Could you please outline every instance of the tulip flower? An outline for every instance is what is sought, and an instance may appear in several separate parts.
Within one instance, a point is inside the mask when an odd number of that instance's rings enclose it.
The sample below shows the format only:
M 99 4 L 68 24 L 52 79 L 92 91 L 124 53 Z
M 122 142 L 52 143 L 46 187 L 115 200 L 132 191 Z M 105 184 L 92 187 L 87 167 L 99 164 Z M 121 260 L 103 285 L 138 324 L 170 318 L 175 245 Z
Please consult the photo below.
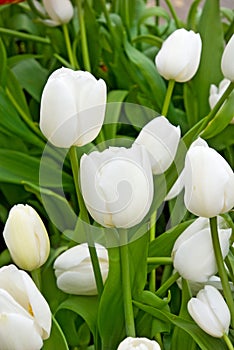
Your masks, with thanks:
M 123 147 L 111 147 L 101 152 L 96 151 L 82 156 L 80 166 L 80 173 L 81 189 L 86 206 L 92 217 L 100 224 L 106 227 L 129 228 L 141 222 L 149 210 L 153 197 L 153 181 L 150 161 L 146 150 L 144 146 L 133 144 L 132 148 L 127 149 Z
M 208 281 L 210 277 L 217 273 L 217 267 L 216 262 L 208 219 L 200 217 L 193 222 L 177 239 L 172 250 L 172 256 L 174 268 L 178 271 L 181 276 L 186 279 L 193 282 L 199 282 L 203 283 Z M 218 232 L 220 243 L 223 259 L 227 256 L 229 249 L 229 240 L 232 232 L 231 228 L 225 228 L 225 223 L 223 218 L 219 217 Z
M 57 287 L 66 293 L 80 295 L 97 295 L 97 289 L 93 269 L 89 251 L 87 244 L 80 244 L 69 249 L 63 253 L 56 259 L 54 264 L 55 274 L 57 278 Z M 100 266 L 103 281 L 105 282 L 108 274 L 109 268 L 108 251 L 102 246 L 97 244 L 95 245 Z
M 174 31 L 164 42 L 160 50 L 156 56 L 155 61 L 159 74 L 163 76 L 166 80 L 174 80 L 178 82 L 186 82 L 190 80 L 196 73 L 199 66 L 202 47 L 201 39 L 199 34 L 192 31 L 193 30 L 188 31 L 183 28 Z
M 234 33 L 231 38 L 228 42 L 224 50 L 221 61 L 221 66 L 222 72 L 225 78 L 226 78 L 233 82 L 234 80 L 234 68 L 233 64 L 234 58 Z
M 66 68 L 61 68 L 51 74 L 44 88 L 41 99 L 40 122 L 40 127 L 42 132 L 51 143 L 57 147 L 68 148 L 74 145 L 78 146 L 82 146 L 94 140 L 98 134 L 102 126 L 104 119 L 106 103 L 106 83 L 101 79 L 97 80 L 91 73 L 82 71 L 76 71 Z
M 71 20 L 74 14 L 74 11 L 73 6 L 70 0 L 58 0 L 60 1 L 54 0 L 42 0 L 43 5 L 46 11 L 51 19 L 49 20 L 45 20 L 43 21 L 49 25 L 54 26 L 55 26 L 67 23 Z
M 203 289 L 199 291 L 196 298 L 191 298 L 187 304 L 188 310 L 191 316 L 194 320 L 205 332 L 214 337 L 219 338 L 228 333 L 231 318 L 229 309 L 226 303 L 221 294 L 215 287 L 206 285 Z
M 211 109 L 214 108 L 214 107 L 225 91 L 230 83 L 230 80 L 229 80 L 225 78 L 220 83 L 218 87 L 213 84 L 212 83 L 210 87 L 209 100 L 209 104 Z
M 185 205 L 189 211 L 195 215 L 210 218 L 229 211 L 234 205 L 234 174 L 231 168 L 224 158 L 216 151 L 209 147 L 197 146 L 189 149 L 186 156 L 185 163 L 185 171 L 184 175 L 185 183 L 185 193 L 184 197 Z
M 49 338 L 51 327 L 51 315 L 49 307 L 46 301 L 28 274 L 24 271 L 18 270 L 14 264 L 0 268 L 0 328 L 1 350 L 40 350 L 43 345 L 43 340 Z
M 161 349 L 159 345 L 156 341 L 147 339 L 147 338 L 142 337 L 140 338 L 127 337 L 120 343 L 117 349 L 118 350 L 159 350 Z
M 161 116 L 157 117 L 145 125 L 138 136 L 135 141 L 136 144 L 144 145 L 149 153 L 150 158 L 152 166 L 152 170 L 154 174 L 161 174 L 167 170 L 173 161 L 177 150 L 181 134 L 180 127 L 178 126 L 176 127 L 169 122 L 165 117 Z
M 20 268 L 30 271 L 38 268 L 43 265 L 49 256 L 50 248 L 50 241 L 45 227 L 41 219 L 35 210 L 29 205 L 18 204 L 12 207 L 9 213 L 9 215 L 4 228 L 3 235 L 6 244 L 13 260 Z

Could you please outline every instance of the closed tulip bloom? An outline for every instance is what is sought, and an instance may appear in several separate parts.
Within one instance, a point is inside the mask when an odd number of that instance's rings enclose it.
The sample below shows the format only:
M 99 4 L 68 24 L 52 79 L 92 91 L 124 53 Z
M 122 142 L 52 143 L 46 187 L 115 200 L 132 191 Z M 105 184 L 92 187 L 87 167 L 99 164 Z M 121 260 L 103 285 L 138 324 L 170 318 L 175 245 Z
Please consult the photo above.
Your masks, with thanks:
M 185 183 L 185 193 L 184 198 L 185 204 L 188 210 L 195 215 L 210 218 L 229 211 L 234 205 L 234 174 L 231 168 L 224 158 L 216 151 L 209 147 L 197 146 L 189 149 L 186 156 L 185 163 L 185 171 L 184 175 Z
M 219 291 L 215 287 L 211 286 L 205 286 L 204 289 L 200 290 L 195 298 L 190 299 L 187 305 L 189 313 L 193 319 L 205 332 L 214 337 L 220 338 L 229 331 L 230 320 L 231 318 L 229 309 L 224 299 Z
M 165 117 L 161 116 L 157 117 L 145 125 L 138 136 L 135 141 L 136 144 L 144 145 L 149 153 L 150 158 L 152 166 L 152 170 L 154 174 L 161 174 L 167 170 L 174 160 L 180 139 L 181 133 L 179 125 L 176 127 L 169 122 Z
M 221 66 L 222 72 L 225 78 L 226 78 L 233 82 L 234 80 L 234 67 L 233 63 L 234 59 L 234 33 L 231 38 L 228 42 L 224 50 L 221 61 Z
M 186 279 L 193 282 L 207 282 L 209 278 L 217 273 L 217 267 L 216 262 L 208 219 L 200 217 L 193 222 L 177 239 L 172 250 L 172 256 L 174 268 L 178 271 L 181 276 Z M 231 228 L 225 228 L 225 224 L 223 219 L 219 217 L 218 232 L 221 248 L 223 259 L 227 256 L 229 249 L 229 240 L 232 232 Z
M 225 78 L 220 83 L 218 87 L 213 84 L 212 83 L 210 87 L 209 100 L 209 104 L 211 109 L 214 108 L 214 107 L 225 91 L 230 83 L 230 80 L 229 80 Z
M 146 150 L 144 146 L 133 144 L 132 148 L 116 147 L 111 147 L 102 152 L 93 152 L 88 155 L 83 155 L 81 159 L 80 170 L 80 174 L 81 188 L 86 206 L 91 215 L 97 222 L 103 226 L 108 227 L 129 228 L 141 222 L 149 210 L 153 197 L 153 181 L 150 161 Z
M 3 235 L 6 244 L 13 260 L 20 268 L 30 271 L 38 268 L 45 263 L 49 255 L 50 249 L 50 241 L 45 227 L 41 219 L 35 210 L 29 205 L 18 204 L 12 207 L 9 213 L 9 215 L 4 228 Z
M 197 71 L 199 66 L 202 47 L 201 39 L 199 34 L 192 31 L 193 30 L 188 31 L 183 28 L 174 31 L 164 42 L 160 50 L 156 56 L 155 61 L 159 74 L 163 76 L 166 80 L 174 80 L 178 82 L 184 82 L 188 81 L 195 75 Z
M 70 0 L 42 0 L 42 2 L 46 11 L 50 17 L 51 19 L 51 24 L 54 25 L 59 25 L 67 23 L 71 20 L 74 14 L 74 10 L 72 4 Z
M 43 345 L 43 340 L 49 337 L 51 329 L 51 313 L 48 304 L 32 280 L 26 272 L 19 270 L 13 265 L 5 266 L 0 269 L 0 328 L 1 350 L 40 350 Z
M 87 244 L 80 244 L 69 249 L 60 255 L 55 261 L 54 265 L 55 273 L 57 280 L 57 287 L 66 293 L 80 295 L 97 295 L 97 289 L 93 269 L 89 251 Z M 103 281 L 104 283 L 108 275 L 109 267 L 108 252 L 103 246 L 96 244 L 96 249 L 101 271 Z
M 82 146 L 94 140 L 100 131 L 104 120 L 106 103 L 106 83 L 101 79 L 97 80 L 91 73 L 83 71 L 76 71 L 66 68 L 61 68 L 52 73 L 45 86 L 42 94 L 40 116 L 40 127 L 42 132 L 51 143 L 57 147 L 68 148 L 74 145 L 78 146 Z
M 142 337 L 140 338 L 127 337 L 120 343 L 117 349 L 118 350 L 159 350 L 161 349 L 159 345 L 156 341 L 152 340 L 150 340 L 147 338 Z

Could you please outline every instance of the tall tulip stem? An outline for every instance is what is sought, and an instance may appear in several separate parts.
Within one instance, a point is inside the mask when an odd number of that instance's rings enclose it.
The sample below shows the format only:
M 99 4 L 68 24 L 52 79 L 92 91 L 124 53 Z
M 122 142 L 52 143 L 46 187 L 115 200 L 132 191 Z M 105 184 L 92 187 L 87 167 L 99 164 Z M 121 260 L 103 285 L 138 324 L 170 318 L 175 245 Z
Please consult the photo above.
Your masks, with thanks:
M 135 329 L 133 309 L 132 298 L 131 288 L 130 275 L 129 256 L 128 253 L 128 237 L 127 232 L 124 228 L 119 230 L 120 242 L 120 251 L 121 267 L 122 283 L 123 297 L 124 309 L 125 319 L 126 335 L 130 337 L 135 337 Z
M 157 218 L 157 211 L 154 211 L 151 216 L 150 221 L 150 241 L 153 241 L 155 238 L 156 220 Z M 154 292 L 155 291 L 156 281 L 156 270 L 154 269 L 150 272 L 149 281 L 149 287 L 150 291 Z
M 178 30 L 181 27 L 179 18 L 178 18 L 175 10 L 170 0 L 165 0 L 166 3 L 170 11 L 172 16 L 175 21 L 175 23 Z
M 169 107 L 175 83 L 175 80 L 169 80 L 167 89 L 166 94 L 164 101 L 164 102 L 161 114 L 166 117 L 168 112 Z
M 32 271 L 31 272 L 31 276 L 35 284 L 40 291 L 41 289 L 41 269 L 39 268 L 37 269 L 36 269 Z
M 216 262 L 218 268 L 218 272 L 221 280 L 223 291 L 223 293 L 230 311 L 231 315 L 231 320 L 232 326 L 234 329 L 234 304 L 232 294 L 227 275 L 224 263 L 221 249 L 219 240 L 217 224 L 217 217 L 213 217 L 211 218 L 210 219 L 210 223 L 211 233 Z
M 77 4 L 78 14 L 80 29 L 81 40 L 82 52 L 84 66 L 85 70 L 90 72 L 91 71 L 91 67 L 90 63 L 88 47 L 87 41 L 85 24 L 84 20 L 84 16 L 82 6 L 82 0 L 77 0 Z
M 229 350 L 234 350 L 234 348 L 231 341 L 230 340 L 227 334 L 225 333 L 223 336 L 223 338 Z
M 80 219 L 85 222 L 89 224 L 89 216 L 80 190 L 79 181 L 79 163 L 77 158 L 76 147 L 72 146 L 69 151 L 70 159 L 72 170 L 74 181 L 77 197 L 78 202 L 80 211 Z M 95 278 L 96 283 L 99 297 L 100 297 L 103 291 L 103 283 L 100 266 L 96 250 L 95 245 L 91 236 L 87 231 L 89 230 L 86 230 L 87 240 L 91 260 Z
M 76 68 L 76 61 L 74 57 L 71 45 L 71 43 L 68 28 L 67 24 L 66 23 L 62 25 L 64 36 L 65 41 L 67 50 L 68 57 L 71 65 L 73 69 Z

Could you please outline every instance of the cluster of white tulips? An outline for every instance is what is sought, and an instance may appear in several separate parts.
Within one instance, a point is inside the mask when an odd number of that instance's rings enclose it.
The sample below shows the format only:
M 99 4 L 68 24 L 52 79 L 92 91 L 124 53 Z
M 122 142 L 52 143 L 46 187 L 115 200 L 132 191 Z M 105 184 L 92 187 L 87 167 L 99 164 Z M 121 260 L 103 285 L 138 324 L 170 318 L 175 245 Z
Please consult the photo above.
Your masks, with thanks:
M 213 244 L 210 219 L 217 217 L 217 233 L 222 261 L 229 253 L 232 230 L 221 215 L 230 211 L 234 205 L 234 173 L 227 161 L 214 149 L 210 147 L 202 137 L 198 137 L 190 146 L 186 154 L 183 169 L 174 185 L 165 195 L 165 200 L 169 200 L 184 190 L 184 204 L 188 211 L 197 217 L 189 227 L 185 229 L 175 242 L 171 253 L 174 270 L 192 286 L 196 284 L 195 291 L 199 293 L 188 302 L 188 312 L 197 324 L 207 333 L 214 337 L 221 338 L 228 334 L 231 318 L 227 297 L 223 291 L 222 282 L 218 277 L 219 287 L 211 281 L 219 271 Z M 181 129 L 168 121 L 166 114 L 156 117 L 143 127 L 130 147 L 110 147 L 101 152 L 97 150 L 82 155 L 79 162 L 80 191 L 89 214 L 95 222 L 105 228 L 128 229 L 143 222 L 150 210 L 157 192 L 154 188 L 154 176 L 161 175 L 167 171 L 175 159 L 181 139 Z M 51 314 L 48 304 L 26 271 L 33 272 L 46 263 L 50 252 L 50 242 L 48 233 L 41 219 L 35 210 L 29 205 L 18 204 L 11 209 L 3 232 L 4 239 L 13 261 L 18 267 L 13 264 L 0 268 L 0 350 L 38 350 L 42 348 L 44 339 L 50 337 L 51 325 Z M 77 71 L 67 68 L 60 68 L 51 74 L 42 92 L 40 115 L 40 129 L 48 141 L 55 147 L 62 148 L 80 147 L 91 143 L 98 135 L 104 123 L 107 99 L 107 86 L 103 79 L 98 80 L 88 71 Z M 202 42 L 200 36 L 191 30 L 178 29 L 166 39 L 155 58 L 156 68 L 163 77 L 171 82 L 188 82 L 196 73 L 199 66 L 202 49 Z M 88 244 L 82 243 L 67 249 L 55 259 L 53 266 L 58 288 L 67 294 L 92 296 L 98 294 L 97 286 Z M 215 106 L 230 83 L 234 81 L 234 36 L 232 36 L 223 53 L 221 67 L 225 79 L 217 86 L 211 85 L 209 101 L 211 109 Z M 53 2 L 44 0 L 39 10 L 48 14 L 51 19 L 46 21 L 51 25 L 57 25 L 68 22 L 73 15 L 73 8 L 68 0 L 60 7 Z M 157 341 L 144 338 L 128 336 L 118 345 L 118 350 L 133 349 L 144 349 L 159 350 L 160 346 Z M 94 244 L 104 285 L 108 277 L 109 267 L 108 249 L 99 244 Z M 14 331 L 14 337 L 9 336 Z

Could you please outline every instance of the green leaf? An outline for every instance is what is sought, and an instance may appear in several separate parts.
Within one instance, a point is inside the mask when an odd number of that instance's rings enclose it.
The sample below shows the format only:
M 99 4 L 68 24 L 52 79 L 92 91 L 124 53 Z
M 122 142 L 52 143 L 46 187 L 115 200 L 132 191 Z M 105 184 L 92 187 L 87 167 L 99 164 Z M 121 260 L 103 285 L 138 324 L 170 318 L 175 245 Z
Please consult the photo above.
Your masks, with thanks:
M 70 310 L 81 316 L 85 321 L 89 327 L 95 338 L 96 334 L 97 320 L 98 302 L 98 297 L 96 296 L 69 296 L 65 301 L 60 304 L 56 311 L 57 314 L 60 310 Z
M 20 83 L 22 88 L 23 88 L 38 102 L 40 102 L 40 100 L 43 88 L 47 79 L 49 72 L 44 68 L 33 58 L 30 58 L 23 61 L 18 62 L 12 69 L 13 72 Z
M 1 61 L 0 68 L 0 86 L 5 86 L 6 80 L 6 59 L 7 61 L 6 51 L 2 40 L 0 37 L 0 63 Z
M 49 339 L 48 339 L 44 341 L 43 350 L 52 350 L 56 349 L 61 350 L 69 350 L 69 348 L 64 335 L 58 323 L 54 317 L 53 316 L 52 323 L 52 328 L 51 333 Z

